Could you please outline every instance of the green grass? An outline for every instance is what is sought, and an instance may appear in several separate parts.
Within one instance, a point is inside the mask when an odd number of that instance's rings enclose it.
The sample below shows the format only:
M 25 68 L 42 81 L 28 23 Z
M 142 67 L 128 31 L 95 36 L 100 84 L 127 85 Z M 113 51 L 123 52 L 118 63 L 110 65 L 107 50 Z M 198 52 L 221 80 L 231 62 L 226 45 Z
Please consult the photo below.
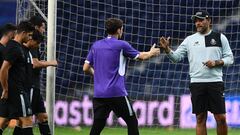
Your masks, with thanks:
M 144 128 L 140 127 L 139 129 L 140 131 L 140 135 L 195 135 L 195 129 L 183 129 L 161 128 L 153 127 L 155 128 Z M 104 129 L 101 135 L 127 135 L 127 129 L 125 128 L 104 128 Z M 240 129 L 230 129 L 228 135 L 240 135 Z M 85 128 L 87 127 L 83 128 L 82 129 L 79 133 L 81 134 L 79 135 L 89 135 L 90 128 Z M 208 131 L 208 135 L 216 135 L 216 133 L 215 129 L 209 129 Z
M 141 127 L 139 128 L 140 132 L 140 135 L 195 135 L 195 129 L 181 129 L 163 128 L 154 127 L 152 128 L 145 128 Z M 56 127 L 55 131 L 55 135 L 89 135 L 90 127 L 75 128 L 65 127 Z M 127 131 L 126 127 L 120 128 L 121 127 L 115 128 L 117 127 L 112 128 L 106 127 L 101 134 L 102 135 L 127 135 Z M 240 129 L 229 129 L 229 131 L 228 135 L 240 135 Z M 208 135 L 216 135 L 216 133 L 215 129 L 208 129 Z M 34 128 L 34 135 L 40 135 L 38 129 L 36 128 Z M 12 131 L 12 130 L 7 129 L 4 133 L 10 135 Z

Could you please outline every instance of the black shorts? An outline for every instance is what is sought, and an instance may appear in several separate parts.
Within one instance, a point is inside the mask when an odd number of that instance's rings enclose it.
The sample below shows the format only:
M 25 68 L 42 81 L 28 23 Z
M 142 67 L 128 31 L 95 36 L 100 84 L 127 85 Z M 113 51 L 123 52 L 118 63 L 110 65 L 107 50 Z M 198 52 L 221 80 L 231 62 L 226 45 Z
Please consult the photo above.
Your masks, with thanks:
M 16 119 L 20 117 L 23 117 L 32 116 L 32 111 L 30 103 L 30 100 L 28 92 L 23 91 L 19 91 L 10 89 L 8 95 L 8 99 L 6 100 L 1 99 L 0 102 L 0 116 L 6 118 L 12 119 Z
M 214 114 L 222 114 L 226 113 L 225 106 L 224 84 L 223 82 L 222 82 L 211 82 L 207 83 L 191 83 L 190 85 L 191 97 L 193 112 L 194 114 L 198 114 L 200 113 L 209 111 L 213 113 Z
M 8 100 L 0 99 L 0 117 L 8 118 L 9 116 L 9 107 L 10 107 L 8 102 L 6 101 Z
M 121 97 L 105 98 L 93 98 L 93 103 L 94 119 L 107 119 L 111 111 L 113 111 L 117 116 L 118 117 L 126 118 L 128 117 L 135 116 L 135 113 L 129 100 L 127 96 L 123 96 L 125 97 Z
M 33 114 L 46 113 L 46 109 L 44 103 L 44 101 L 40 92 L 40 89 L 36 88 L 31 88 L 30 93 L 30 100 L 32 108 Z

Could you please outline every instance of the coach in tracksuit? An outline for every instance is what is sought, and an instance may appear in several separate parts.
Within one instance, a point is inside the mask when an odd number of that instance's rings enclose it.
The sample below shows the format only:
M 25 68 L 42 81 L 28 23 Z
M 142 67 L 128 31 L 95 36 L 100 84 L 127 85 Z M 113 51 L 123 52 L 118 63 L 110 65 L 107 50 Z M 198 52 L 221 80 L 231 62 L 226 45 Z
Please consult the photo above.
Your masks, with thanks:
M 197 121 L 196 128 L 196 135 L 206 135 L 207 133 L 206 125 L 207 115 L 207 111 L 213 112 L 217 125 L 217 135 L 227 135 L 226 112 L 225 105 L 224 88 L 222 68 L 223 66 L 227 66 L 233 63 L 233 55 L 229 45 L 228 39 L 221 33 L 213 32 L 210 26 L 211 20 L 207 11 L 199 11 L 191 17 L 195 24 L 197 32 L 185 38 L 176 51 L 172 51 L 169 46 L 169 38 L 161 37 L 160 40 L 161 47 L 164 49 L 168 56 L 173 62 L 177 62 L 181 60 L 187 55 L 190 67 L 189 71 L 191 83 L 190 86 L 191 97 L 193 112 L 196 116 Z

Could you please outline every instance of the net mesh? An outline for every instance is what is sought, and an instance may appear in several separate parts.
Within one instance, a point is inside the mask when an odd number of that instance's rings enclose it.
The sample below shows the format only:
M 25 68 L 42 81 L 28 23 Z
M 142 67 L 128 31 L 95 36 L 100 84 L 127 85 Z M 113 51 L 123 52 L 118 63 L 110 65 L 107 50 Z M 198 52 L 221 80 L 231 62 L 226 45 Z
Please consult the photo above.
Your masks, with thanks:
M 240 92 L 239 88 L 240 58 L 240 24 L 240 5 L 238 0 L 163 0 L 159 1 L 153 0 L 142 0 L 138 1 L 126 0 L 87 0 L 83 1 L 79 0 L 57 0 L 57 58 L 59 62 L 56 75 L 56 105 L 55 120 L 57 125 L 66 125 L 75 126 L 79 125 L 88 126 L 92 124 L 91 101 L 93 93 L 93 82 L 91 77 L 83 73 L 82 68 L 84 61 L 93 42 L 106 37 L 104 23 L 107 18 L 114 17 L 122 19 L 124 23 L 124 34 L 123 39 L 129 42 L 132 46 L 140 51 L 148 51 L 153 43 L 158 43 L 159 36 L 171 37 L 171 47 L 175 50 L 185 37 L 194 33 L 195 29 L 191 17 L 197 10 L 208 10 L 212 19 L 212 26 L 214 30 L 224 33 L 229 40 L 235 59 L 234 65 L 224 68 L 224 77 L 226 97 L 230 99 L 227 112 L 234 112 L 230 102 L 232 98 L 239 98 Z M 191 115 L 191 107 L 188 88 L 189 84 L 188 66 L 188 62 L 187 58 L 178 63 L 172 63 L 163 52 L 160 56 L 144 62 L 129 60 L 126 77 L 126 86 L 130 97 L 133 101 L 133 105 L 139 119 L 139 126 L 160 127 L 193 127 L 187 123 L 195 118 Z M 21 20 L 29 18 L 32 14 L 38 14 L 37 10 L 29 0 L 18 0 L 17 23 Z M 47 0 L 34 0 L 37 6 L 47 17 Z M 117 119 L 111 114 L 108 123 L 109 126 L 124 125 L 124 123 Z M 42 92 L 45 93 L 45 70 L 43 70 L 42 85 Z M 236 123 L 229 121 L 230 125 L 234 126 Z M 211 127 L 212 119 L 207 121 Z M 184 120 L 184 116 L 189 116 Z M 41 50 L 45 50 L 43 46 Z

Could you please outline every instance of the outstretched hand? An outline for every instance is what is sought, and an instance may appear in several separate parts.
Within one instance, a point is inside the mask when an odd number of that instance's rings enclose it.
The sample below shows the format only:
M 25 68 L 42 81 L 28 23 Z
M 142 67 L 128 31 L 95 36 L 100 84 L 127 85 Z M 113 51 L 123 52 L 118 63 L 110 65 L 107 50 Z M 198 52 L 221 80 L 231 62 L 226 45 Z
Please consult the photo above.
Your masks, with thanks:
M 164 51 L 168 53 L 169 51 L 170 53 L 169 43 L 170 37 L 166 38 L 164 37 L 160 37 L 160 47 L 164 49 Z
M 154 56 L 158 56 L 160 53 L 160 49 L 158 48 L 156 48 L 156 44 L 154 43 L 150 50 L 150 53 Z

